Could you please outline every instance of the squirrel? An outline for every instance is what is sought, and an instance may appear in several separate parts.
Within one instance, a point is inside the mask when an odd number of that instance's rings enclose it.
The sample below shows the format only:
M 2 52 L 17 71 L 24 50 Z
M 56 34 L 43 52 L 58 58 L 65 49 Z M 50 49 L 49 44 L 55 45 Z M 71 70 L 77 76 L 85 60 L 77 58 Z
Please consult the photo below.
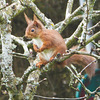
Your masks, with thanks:
M 24 12 L 24 14 L 25 18 L 28 25 L 25 32 L 25 37 L 28 38 L 33 39 L 33 47 L 36 53 L 37 51 L 39 55 L 39 59 L 40 61 L 35 65 L 40 68 L 41 68 L 42 65 L 46 65 L 46 64 L 54 59 L 57 54 L 60 54 L 60 56 L 64 56 L 62 55 L 66 52 L 67 48 L 64 40 L 60 34 L 55 30 L 50 30 L 45 28 L 45 27 L 39 19 L 34 15 L 34 20 L 30 20 Z M 81 66 L 84 67 L 86 66 L 94 60 L 95 60 L 95 58 L 90 56 L 85 55 L 81 55 L 76 54 L 72 55 L 72 56 L 61 63 L 61 64 L 59 65 L 64 67 L 65 65 L 70 66 L 72 64 L 76 64 Z M 90 78 L 95 74 L 96 64 L 94 61 L 89 67 L 85 69 L 86 72 Z

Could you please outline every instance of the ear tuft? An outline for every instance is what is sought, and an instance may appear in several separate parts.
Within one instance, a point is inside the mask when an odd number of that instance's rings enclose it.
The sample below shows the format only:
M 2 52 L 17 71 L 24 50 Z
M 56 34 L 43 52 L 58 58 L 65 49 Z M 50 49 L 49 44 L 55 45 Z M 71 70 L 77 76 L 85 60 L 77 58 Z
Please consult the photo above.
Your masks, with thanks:
M 43 24 L 41 22 L 36 16 L 34 13 L 34 19 L 33 17 L 34 21 L 34 25 L 39 28 L 41 29 L 45 28 Z
M 34 19 L 33 17 L 34 21 L 38 20 L 38 19 L 34 13 Z
M 25 19 L 28 25 L 31 21 L 25 13 L 24 12 Z

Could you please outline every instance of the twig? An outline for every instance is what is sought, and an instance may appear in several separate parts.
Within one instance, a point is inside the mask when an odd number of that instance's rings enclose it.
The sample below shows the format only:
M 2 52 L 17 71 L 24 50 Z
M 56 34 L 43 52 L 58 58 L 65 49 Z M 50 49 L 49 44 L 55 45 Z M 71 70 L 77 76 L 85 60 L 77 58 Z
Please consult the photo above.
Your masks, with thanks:
M 91 56 L 97 58 L 95 59 L 100 59 L 100 56 L 96 55 L 97 54 L 92 54 L 85 52 L 74 50 L 70 51 L 68 54 L 64 54 L 65 58 L 63 59 L 65 59 L 73 55 L 74 54 L 78 54 Z
M 100 48 L 100 45 L 97 43 L 93 41 L 91 42 L 98 48 Z
M 77 14 L 78 12 L 82 10 L 82 9 L 86 4 L 85 2 L 83 5 L 78 7 L 72 14 L 61 22 L 54 25 L 54 30 L 56 27 L 56 29 L 60 34 L 72 20 Z M 57 28 L 57 26 L 58 26 L 58 27 Z
M 100 14 L 100 10 L 93 10 L 93 13 Z
M 12 40 L 13 40 L 20 44 L 20 46 L 21 44 L 24 50 L 24 55 L 29 55 L 29 53 L 28 48 L 26 43 L 18 37 L 11 35 Z
M 79 75 L 77 69 L 76 71 L 76 67 L 72 64 L 71 63 L 71 67 L 74 71 L 76 75 Z
M 78 100 L 88 98 L 86 96 L 77 98 L 64 98 L 52 97 L 47 97 L 38 95 L 34 95 L 35 97 L 44 99 L 48 100 L 46 99 L 53 100 Z
M 28 56 L 27 55 L 19 53 L 13 52 L 12 51 L 13 56 L 21 58 L 26 58 L 27 60 Z
M 81 75 L 83 71 L 93 63 L 97 61 L 95 60 L 94 60 L 91 62 L 78 73 Z
M 85 17 L 82 15 L 78 15 L 76 16 L 72 19 L 71 23 L 78 20 L 81 20 Z M 100 16 L 100 14 L 96 13 L 92 13 L 91 15 L 93 19 L 94 18 Z
M 89 31 L 93 30 L 97 27 L 100 27 L 100 21 L 93 26 L 86 31 Z
M 5 5 L 1 8 L 0 9 L 1 10 L 5 9 L 6 7 L 10 5 L 11 4 L 6 3 L 6 5 Z
M 77 76 L 78 75 L 75 75 L 71 68 L 67 66 L 66 67 L 71 73 L 81 84 L 84 89 L 88 95 L 97 94 L 97 93 L 100 88 L 100 87 L 97 87 L 96 90 L 92 91 L 92 92 L 88 89 L 86 87 L 83 83 Z
M 41 80 L 40 79 L 39 84 L 42 83 L 42 82 L 47 80 L 47 78 L 45 78 Z
M 30 66 L 25 70 L 23 75 L 17 85 L 21 85 L 22 84 L 26 81 L 28 77 L 31 72 L 37 69 L 38 68 L 34 65 L 32 66 Z

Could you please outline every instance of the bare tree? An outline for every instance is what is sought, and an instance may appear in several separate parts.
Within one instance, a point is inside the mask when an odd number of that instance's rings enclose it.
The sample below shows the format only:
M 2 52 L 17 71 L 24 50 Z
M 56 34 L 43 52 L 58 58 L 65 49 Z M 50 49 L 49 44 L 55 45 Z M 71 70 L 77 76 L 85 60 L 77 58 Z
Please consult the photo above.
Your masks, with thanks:
M 48 29 L 54 29 L 58 31 L 60 34 L 68 25 L 68 24 L 76 20 L 80 19 L 82 20 L 75 31 L 70 37 L 65 39 L 66 46 L 69 48 L 70 48 L 75 44 L 77 43 L 76 38 L 80 41 L 78 50 L 70 51 L 69 55 L 64 56 L 63 58 L 54 60 L 54 61 L 49 63 L 46 65 L 45 66 L 42 71 L 49 70 L 50 70 L 50 66 L 54 64 L 57 60 L 60 61 L 62 61 L 66 59 L 72 55 L 78 53 L 76 54 L 80 54 L 89 55 L 95 57 L 96 59 L 100 59 L 100 55 L 78 51 L 79 50 L 87 45 L 87 44 L 100 37 L 100 30 L 87 40 L 86 39 L 86 35 L 91 33 L 92 30 L 96 27 L 100 26 L 100 22 L 99 22 L 95 25 L 87 29 L 87 23 L 93 18 L 91 17 L 97 18 L 95 17 L 100 16 L 100 10 L 94 10 L 93 7 L 95 3 L 96 0 L 86 0 L 83 5 L 79 6 L 76 10 L 72 12 L 72 9 L 74 0 L 68 0 L 65 15 L 65 19 L 62 21 L 55 24 L 54 24 L 52 20 L 47 18 L 39 9 L 35 4 L 34 1 L 36 0 L 13 0 L 10 5 L 7 2 L 6 4 L 6 0 L 0 0 L 0 29 L 1 39 L 2 49 L 1 60 L 2 60 L 0 63 L 1 68 L 1 72 L 3 76 L 1 79 L 1 85 L 5 85 L 5 86 L 7 89 L 9 96 L 9 100 L 31 100 L 34 98 L 37 88 L 39 85 L 39 78 L 41 71 L 42 70 L 37 69 L 35 65 L 37 61 L 37 59 L 35 60 L 32 59 L 31 50 L 28 50 L 28 48 L 29 42 L 24 42 L 22 38 L 16 37 L 12 35 L 11 34 L 12 30 L 11 21 L 15 16 L 21 13 L 25 9 L 28 7 L 32 9 L 33 11 L 44 24 Z M 12 66 L 12 64 L 13 58 L 11 57 L 15 55 L 17 55 L 25 58 L 29 61 L 30 65 L 25 71 L 22 77 L 16 77 L 13 71 Z M 75 71 L 78 74 L 74 74 L 72 70 L 68 67 L 67 67 L 72 74 L 74 78 L 78 80 L 82 85 L 87 93 L 88 94 L 94 94 L 98 92 L 99 87 L 94 91 L 92 92 L 87 89 L 82 82 L 78 76 L 79 76 L 79 74 L 74 67 L 72 67 Z M 16 53 L 11 51 L 15 48 L 15 46 L 12 42 L 13 40 L 15 41 L 22 46 L 24 50 L 24 54 Z M 27 84 L 24 93 L 23 90 L 23 83 L 25 80 Z M 100 48 L 100 44 L 94 42 L 94 44 L 98 46 L 98 48 Z M 83 14 L 79 15 L 79 13 L 77 13 L 81 11 L 83 11 Z M 50 98 L 53 99 L 60 99 L 58 98 Z M 84 9 L 87 7 L 89 9 Z M 61 98 L 64 99 L 66 98 Z

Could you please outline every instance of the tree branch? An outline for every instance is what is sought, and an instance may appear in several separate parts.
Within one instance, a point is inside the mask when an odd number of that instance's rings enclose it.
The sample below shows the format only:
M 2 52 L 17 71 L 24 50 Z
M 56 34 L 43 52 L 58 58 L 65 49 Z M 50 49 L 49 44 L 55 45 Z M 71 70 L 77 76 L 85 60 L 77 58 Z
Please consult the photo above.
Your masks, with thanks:
M 2 80 L 6 87 L 7 87 L 10 99 L 14 99 L 15 97 L 17 98 L 16 100 L 22 99 L 23 98 L 23 94 L 21 88 L 19 89 L 17 89 L 16 85 L 20 87 L 22 86 L 24 82 L 27 82 L 27 85 L 24 94 L 26 100 L 28 98 L 29 100 L 33 99 L 34 95 L 36 92 L 36 91 L 38 84 L 40 73 L 41 72 L 49 70 L 53 64 L 57 61 L 60 62 L 66 59 L 72 55 L 75 54 L 83 54 L 92 56 L 98 59 L 100 59 L 100 57 L 97 55 L 86 53 L 85 53 L 78 51 L 73 51 L 68 55 L 64 55 L 60 60 L 56 57 L 55 56 L 55 60 L 47 64 L 43 69 L 44 70 L 38 70 L 36 66 L 35 65 L 36 62 L 32 59 L 28 59 L 29 63 L 30 63 L 30 67 L 26 70 L 21 78 L 19 78 L 15 77 L 15 76 L 12 69 L 12 54 L 14 54 L 22 56 L 24 55 L 25 57 L 30 55 L 29 51 L 27 47 L 28 44 L 25 42 L 20 38 L 16 37 L 12 35 L 11 34 L 11 19 L 12 19 L 18 14 L 23 11 L 26 7 L 30 7 L 39 18 L 46 26 L 47 28 L 52 29 L 54 28 L 55 29 L 59 32 L 61 33 L 65 28 L 75 17 L 82 9 L 86 4 L 83 5 L 79 7 L 71 14 L 72 10 L 72 8 L 74 0 L 69 0 L 69 2 L 67 4 L 65 19 L 61 22 L 57 24 L 54 27 L 54 23 L 43 14 L 33 2 L 35 1 L 33 0 L 20 0 L 20 3 L 19 0 L 14 0 L 14 1 L 11 5 L 7 6 L 6 5 L 6 0 L 3 0 L 3 5 L 4 6 L 0 5 L 0 21 L 2 21 L 2 24 L 0 24 L 1 35 L 2 45 L 2 60 L 1 69 L 3 76 L 3 80 Z M 76 41 L 75 37 L 79 37 L 82 31 L 82 27 L 83 21 L 82 21 L 74 33 L 66 42 L 66 43 L 70 49 L 70 46 L 68 45 L 74 45 L 70 43 L 72 42 L 70 41 Z M 14 53 L 12 51 L 12 40 L 14 40 L 21 44 L 24 50 L 24 54 Z M 89 39 L 84 43 L 86 43 L 85 45 L 92 41 L 92 40 L 97 38 L 100 37 L 100 32 L 98 32 Z M 99 14 L 100 12 L 95 11 L 96 14 Z M 95 92 L 91 92 L 92 94 Z M 97 88 L 96 92 L 98 90 Z M 0 2 L 1 4 L 1 0 Z M 93 13 L 90 14 L 93 14 L 94 12 Z M 15 94 L 16 92 L 16 96 Z M 79 81 L 80 83 L 80 80 Z
M 37 95 L 35 95 L 35 97 L 44 99 L 48 100 L 46 99 L 53 100 L 79 100 L 87 98 L 86 96 L 77 98 L 64 98 L 52 97 L 48 97 Z
M 93 63 L 97 61 L 95 60 L 94 60 L 91 62 L 81 70 L 79 74 L 81 75 L 83 71 Z
M 34 12 L 39 18 L 46 26 L 47 28 L 52 29 L 52 28 L 54 24 L 51 19 L 48 19 L 39 9 L 35 4 L 36 3 L 31 2 L 33 1 L 25 0 L 20 0 L 21 4 L 24 6 L 26 6 L 32 9 Z
M 17 85 L 20 85 L 27 81 L 28 77 L 30 73 L 37 69 L 37 68 L 34 64 L 33 66 L 29 66 L 24 72 L 24 73 L 21 78 Z
M 26 44 L 21 38 L 11 35 L 12 40 L 16 41 L 18 44 L 22 45 L 22 46 L 24 50 L 24 55 L 26 55 L 26 56 L 30 54 L 27 46 L 27 42 Z
M 76 37 L 77 39 L 80 35 L 81 37 L 82 29 L 83 21 L 82 19 L 81 23 L 80 23 L 75 31 L 69 38 L 65 39 L 65 42 L 68 48 L 71 48 L 77 41 Z
M 100 21 L 93 26 L 88 29 L 88 31 L 94 30 L 96 27 L 100 27 Z
M 13 96 L 12 92 L 16 92 L 17 91 L 16 84 L 16 78 L 13 72 L 12 65 L 12 55 L 9 55 L 12 53 L 11 46 L 11 24 L 7 24 L 5 23 L 1 25 L 0 26 L 1 33 L 2 47 L 2 66 L 1 64 L 2 68 L 1 66 L 1 71 L 3 75 L 2 82 L 5 83 L 6 88 L 7 87 L 10 98 L 11 100 L 13 97 Z
M 3 7 L 0 8 L 0 10 L 1 10 L 5 9 L 8 5 L 9 6 L 7 2 L 5 6 L 4 4 Z M 1 5 L 1 6 L 2 6 L 2 5 Z
M 94 57 L 97 59 L 100 59 L 100 56 L 96 55 L 97 54 L 92 54 L 85 52 L 74 50 L 68 50 L 69 53 L 62 54 L 64 55 L 64 56 L 58 59 L 56 59 L 57 62 L 61 62 L 64 61 L 73 55 L 76 54 L 86 55 Z
M 72 19 L 71 23 L 77 21 L 77 20 L 81 20 L 85 17 L 82 15 L 78 15 L 76 16 Z M 93 18 L 100 16 L 100 11 L 97 11 L 93 10 L 93 14 L 92 12 L 91 16 Z
M 73 76 L 74 78 L 78 80 L 78 82 L 80 82 L 85 91 L 88 95 L 89 96 L 94 94 L 98 94 L 97 93 L 100 88 L 100 87 L 97 87 L 96 90 L 95 90 L 92 92 L 88 89 L 86 87 L 83 83 L 78 77 L 78 76 L 74 74 L 74 73 L 70 67 L 66 66 L 66 67 L 70 72 Z
M 96 33 L 85 42 L 85 46 L 86 45 L 94 40 L 99 38 L 100 36 L 100 31 Z
M 66 10 L 65 19 L 67 19 L 67 17 L 71 14 L 73 5 L 74 0 L 68 0 Z
M 86 4 L 85 2 L 83 5 L 79 7 L 68 17 L 66 18 L 68 19 L 65 19 L 61 22 L 56 24 L 54 27 L 54 30 L 56 27 L 56 29 L 60 34 L 72 20 L 77 14 L 77 13 L 81 11 L 82 9 Z M 58 26 L 60 27 L 57 27 Z
M 12 52 L 11 54 L 15 57 L 28 59 L 28 55 L 27 55 L 20 53 Z
M 27 82 L 27 84 L 24 95 L 25 95 L 25 100 L 33 100 L 34 95 L 35 95 L 38 85 L 39 87 L 39 82 L 40 70 L 36 70 L 32 72 L 29 76 Z M 33 77 L 34 76 L 36 77 Z
M 23 12 L 24 9 L 25 11 L 25 7 L 21 6 L 19 0 L 18 1 L 13 3 L 10 5 L 6 7 L 4 8 L 6 9 L 2 9 L 0 12 L 0 17 L 1 15 L 0 19 L 4 21 L 6 19 L 4 18 L 3 17 L 3 13 L 6 12 L 4 13 L 8 15 L 7 16 L 9 19 L 10 21 L 12 19 L 17 15 L 22 12 Z

